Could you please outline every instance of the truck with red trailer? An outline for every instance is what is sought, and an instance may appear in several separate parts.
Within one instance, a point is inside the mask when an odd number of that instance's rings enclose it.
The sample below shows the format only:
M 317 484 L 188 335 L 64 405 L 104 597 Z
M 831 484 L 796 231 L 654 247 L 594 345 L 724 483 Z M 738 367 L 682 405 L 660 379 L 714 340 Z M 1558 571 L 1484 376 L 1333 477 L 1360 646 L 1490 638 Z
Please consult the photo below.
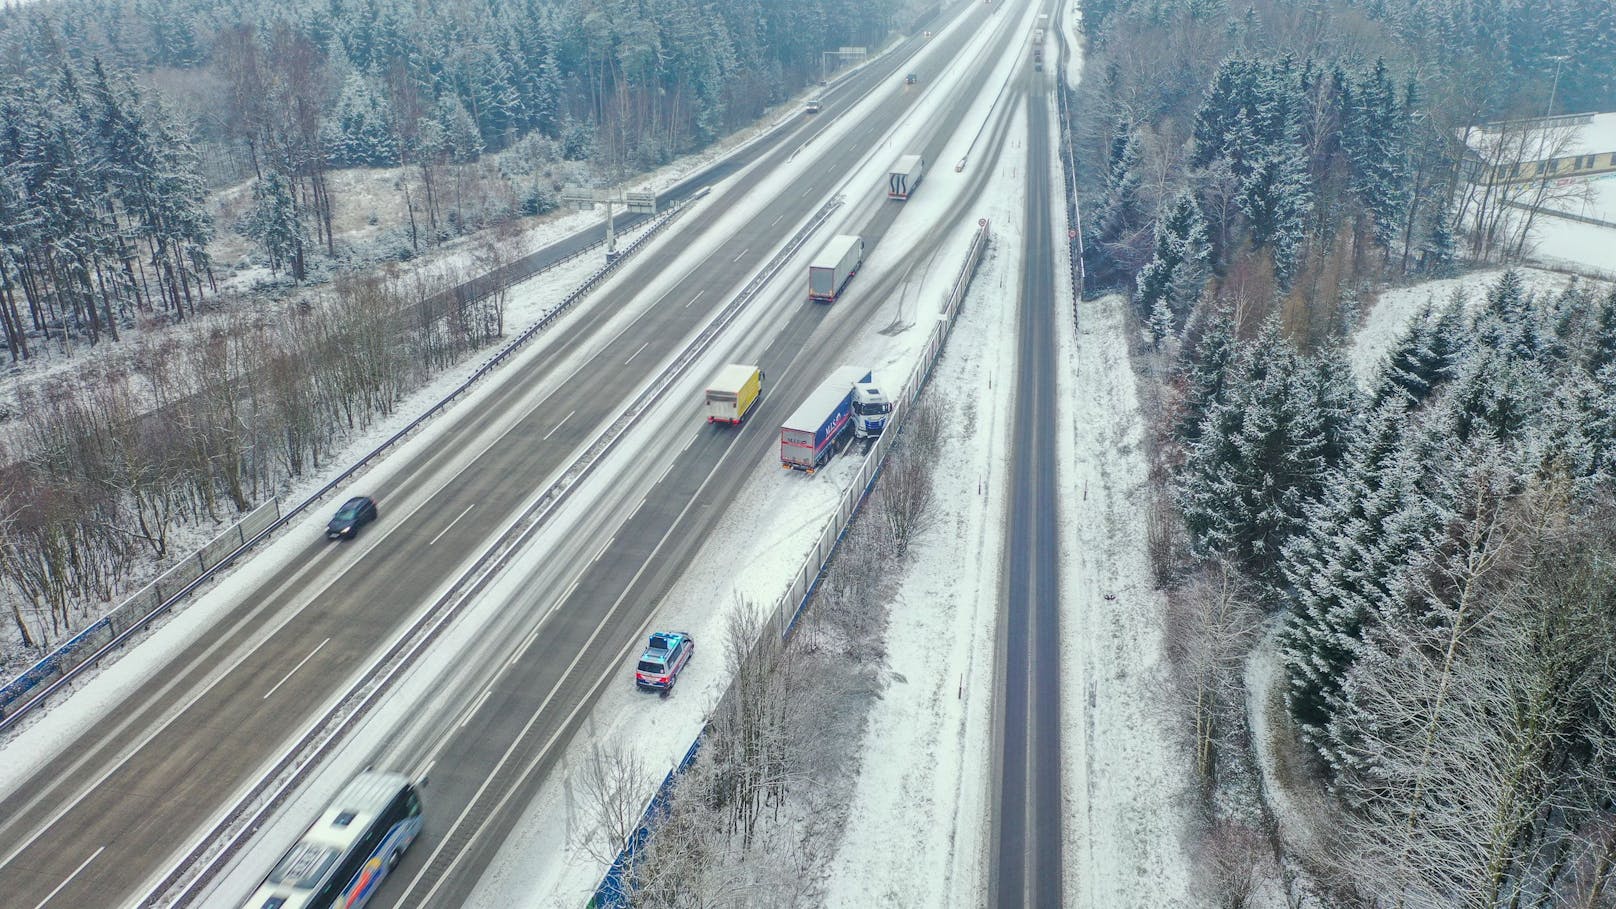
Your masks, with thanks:
M 836 369 L 799 407 L 781 426 L 781 467 L 813 472 L 829 460 L 841 443 L 852 434 L 854 391 L 856 386 L 871 383 L 871 371 L 864 367 L 843 366 Z
M 862 238 L 856 235 L 838 235 L 833 237 L 822 250 L 811 262 L 808 270 L 809 300 L 823 302 L 834 302 L 850 279 L 857 271 L 862 262 L 864 246 Z

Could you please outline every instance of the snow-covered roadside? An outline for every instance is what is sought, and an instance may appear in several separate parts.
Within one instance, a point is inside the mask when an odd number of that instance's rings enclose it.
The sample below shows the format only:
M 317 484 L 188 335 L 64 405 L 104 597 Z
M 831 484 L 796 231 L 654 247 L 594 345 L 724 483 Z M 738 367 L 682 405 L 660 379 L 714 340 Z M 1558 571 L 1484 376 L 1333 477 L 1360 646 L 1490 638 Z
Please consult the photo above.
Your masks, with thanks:
M 1430 280 L 1382 291 L 1366 314 L 1349 347 L 1349 362 L 1361 385 L 1372 381 L 1382 360 L 1402 336 L 1409 324 L 1428 303 L 1438 311 L 1457 293 L 1462 293 L 1471 308 L 1480 304 L 1491 286 L 1495 285 L 1505 269 L 1493 268 L 1473 272 L 1454 278 Z M 1516 269 L 1527 292 L 1536 294 L 1557 293 L 1571 278 L 1556 272 L 1524 267 Z
M 985 192 L 983 213 L 993 224 L 992 247 L 982 262 L 928 394 L 948 407 L 948 458 L 938 464 L 934 477 L 937 514 L 934 525 L 914 544 L 891 602 L 885 646 L 888 672 L 857 752 L 863 756 L 840 846 L 827 872 L 825 906 L 861 906 L 873 899 L 886 906 L 971 907 L 985 902 L 989 790 L 992 761 L 993 650 L 1002 557 L 1002 519 L 1008 475 L 1011 374 L 1016 327 L 1017 269 L 1023 227 L 1025 144 L 1000 156 Z M 1025 131 L 1025 115 L 1017 113 L 1010 135 Z
M 24 779 L 110 713 L 129 691 L 218 623 L 227 620 L 265 580 L 288 563 L 315 538 L 328 515 L 315 511 L 280 533 L 274 541 L 228 571 L 212 587 L 153 624 L 144 636 L 80 678 L 70 692 L 8 733 L 0 748 L 0 797 L 11 791 Z M 355 458 L 389 438 L 471 375 L 487 359 L 484 351 L 447 370 L 403 399 L 393 414 L 376 421 L 332 452 L 325 469 L 311 472 L 280 491 L 283 507 L 301 501 L 350 465 Z M 558 304 L 565 295 L 600 264 L 586 257 L 513 289 L 507 314 L 508 334 L 514 335 Z M 438 419 L 428 425 L 334 496 L 335 500 L 351 493 L 373 493 L 390 487 L 393 474 L 409 460 L 409 453 L 443 447 L 454 421 Z M 511 369 L 535 357 L 551 355 L 553 333 L 543 334 L 512 360 Z M 214 527 L 199 527 L 177 532 L 170 539 L 176 550 L 198 544 L 218 531 Z M 610 294 L 610 282 L 578 306 L 575 315 L 597 305 Z M 476 398 L 499 386 L 492 381 L 471 392 L 457 407 L 475 407 Z
M 1062 633 L 1071 636 L 1078 666 L 1063 702 L 1064 783 L 1070 820 L 1067 829 L 1066 895 L 1072 905 L 1100 909 L 1196 905 L 1189 874 L 1192 866 L 1187 849 L 1193 801 L 1192 759 L 1169 725 L 1174 716 L 1164 652 L 1166 597 L 1154 587 L 1149 565 L 1145 521 L 1148 512 L 1145 429 L 1127 356 L 1126 300 L 1113 296 L 1082 304 L 1076 341 L 1070 337 L 1071 317 L 1064 316 L 1060 357 L 1071 380 L 1059 396 L 1061 487 L 1068 494 L 1062 508 Z
M 1062 542 L 1062 634 L 1070 637 L 1077 667 L 1062 702 L 1063 784 L 1067 809 L 1065 887 L 1068 904 L 1091 909 L 1201 905 L 1190 876 L 1193 865 L 1188 849 L 1193 817 L 1192 757 L 1169 725 L 1177 713 L 1171 704 L 1164 646 L 1167 601 L 1152 581 L 1147 544 L 1148 463 L 1145 428 L 1130 363 L 1125 299 L 1115 295 L 1082 304 L 1074 322 L 1070 282 L 1057 279 L 1058 361 L 1065 365 L 1059 401 L 1059 442 Z M 1070 260 L 1059 215 L 1050 242 L 1062 275 Z M 1052 188 L 1061 193 L 1060 159 L 1052 158 Z M 1065 211 L 1058 194 L 1051 204 Z
M 1081 81 L 1084 58 L 1081 29 L 1082 17 L 1081 3 L 1077 0 L 1073 1 L 1059 13 L 1059 26 L 1062 30 L 1069 53 L 1065 60 L 1064 73 L 1067 87 L 1075 90 Z

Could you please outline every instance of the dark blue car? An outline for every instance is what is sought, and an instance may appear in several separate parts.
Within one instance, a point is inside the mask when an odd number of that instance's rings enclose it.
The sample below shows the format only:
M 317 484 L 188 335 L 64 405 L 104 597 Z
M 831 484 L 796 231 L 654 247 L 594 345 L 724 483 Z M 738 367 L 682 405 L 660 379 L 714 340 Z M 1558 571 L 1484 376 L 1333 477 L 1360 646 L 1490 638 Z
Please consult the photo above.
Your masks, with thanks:
M 379 514 L 375 500 L 367 495 L 352 498 L 345 502 L 328 524 L 326 532 L 327 539 L 353 539 L 363 526 L 377 519 Z

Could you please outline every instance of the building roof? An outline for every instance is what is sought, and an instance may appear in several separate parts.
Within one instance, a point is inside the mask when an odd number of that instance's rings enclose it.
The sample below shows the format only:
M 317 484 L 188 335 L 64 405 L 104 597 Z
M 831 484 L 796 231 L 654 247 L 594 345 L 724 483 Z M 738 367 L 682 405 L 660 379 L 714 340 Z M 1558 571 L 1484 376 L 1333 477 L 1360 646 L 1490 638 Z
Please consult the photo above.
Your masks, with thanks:
M 1492 123 L 1470 131 L 1466 137 L 1470 149 L 1484 159 L 1495 157 L 1524 160 L 1537 160 L 1541 157 L 1567 158 L 1584 155 L 1616 152 L 1616 112 L 1575 114 Z M 1507 143 L 1510 147 L 1500 149 L 1500 143 Z

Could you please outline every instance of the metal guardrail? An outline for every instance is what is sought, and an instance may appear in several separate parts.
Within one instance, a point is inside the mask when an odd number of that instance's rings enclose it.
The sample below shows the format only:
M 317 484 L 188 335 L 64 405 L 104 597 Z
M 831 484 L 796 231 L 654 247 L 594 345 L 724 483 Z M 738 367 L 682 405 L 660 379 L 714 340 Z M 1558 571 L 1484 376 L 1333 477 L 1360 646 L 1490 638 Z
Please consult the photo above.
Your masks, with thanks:
M 280 756 L 268 773 L 173 868 L 142 903 L 142 907 L 185 906 L 198 898 L 216 870 L 284 801 L 337 746 L 343 731 L 371 710 L 393 682 L 460 612 L 462 607 L 488 583 L 622 437 L 626 430 L 738 313 L 842 203 L 835 198 L 826 204 L 709 324 L 708 328 L 625 409 L 624 415 L 602 430 L 574 463 L 517 518 L 477 564 L 468 569 L 451 589 L 400 636 L 336 705 L 310 723 L 310 728 Z
M 748 650 L 747 663 L 764 658 L 766 650 L 784 647 L 826 572 L 851 523 L 870 496 L 890 450 L 901 433 L 908 407 L 916 402 L 924 390 L 950 334 L 959 309 L 989 238 L 989 222 L 981 220 L 961 267 L 950 288 L 919 362 L 914 367 L 896 400 L 888 430 L 877 439 L 861 465 L 857 479 L 844 493 L 836 511 L 828 518 L 814 546 L 771 609 L 759 637 Z M 655 825 L 666 811 L 674 782 L 692 764 L 706 734 L 705 728 L 696 738 L 681 761 L 667 774 L 642 813 L 640 820 L 589 901 L 588 909 L 627 909 L 629 896 L 623 880 Z M 721 697 L 714 713 L 721 713 L 735 695 L 733 684 Z
M 10 704 L 26 698 L 13 712 L 3 713 L 7 700 L 0 700 L 0 733 L 6 731 L 91 667 L 119 647 L 265 539 L 294 520 L 371 465 L 374 460 L 441 413 L 549 326 L 576 302 L 600 284 L 685 210 L 685 205 L 705 196 L 709 189 L 704 188 L 660 215 L 654 223 L 612 260 L 595 271 L 557 305 L 498 350 L 459 385 L 318 490 L 284 513 L 277 512 L 277 518 L 248 537 L 243 533 L 241 543 L 222 556 L 105 640 L 98 648 L 64 670 L 63 650 L 72 655 L 87 650 L 85 641 L 98 640 L 108 628 L 98 621 L 6 686 Z M 28 698 L 28 693 L 43 683 L 47 687 Z M 144 604 L 144 590 L 131 601 Z
M 1074 320 L 1077 314 L 1077 306 L 1082 302 L 1086 280 L 1086 271 L 1083 226 L 1080 203 L 1075 182 L 1076 172 L 1068 88 L 1065 75 L 1067 68 L 1067 55 L 1071 52 L 1064 27 L 1056 28 L 1060 53 L 1057 63 L 1060 77 L 1056 85 L 1057 106 L 1060 123 L 1060 147 L 1068 229 L 1068 243 L 1071 278 L 1074 294 Z M 1066 13 L 1063 5 L 1061 15 Z

